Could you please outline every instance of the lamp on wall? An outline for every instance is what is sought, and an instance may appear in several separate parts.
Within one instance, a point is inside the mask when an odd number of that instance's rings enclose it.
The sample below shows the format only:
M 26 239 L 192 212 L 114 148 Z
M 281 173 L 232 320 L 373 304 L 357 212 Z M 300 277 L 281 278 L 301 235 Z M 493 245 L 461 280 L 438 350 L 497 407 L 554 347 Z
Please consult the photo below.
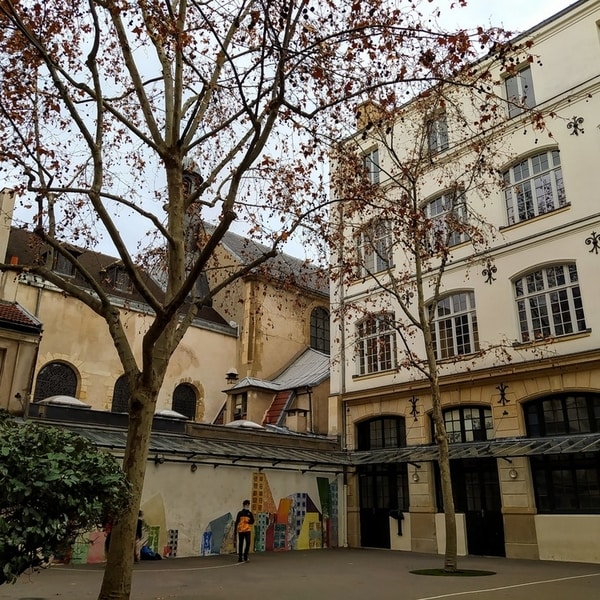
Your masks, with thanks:
M 163 455 L 156 454 L 154 458 L 154 461 L 155 465 L 163 464 L 165 461 L 165 459 Z
M 415 470 L 414 471 L 412 475 L 412 478 L 413 482 L 417 482 L 421 479 L 420 478 L 418 471 L 421 467 L 421 465 L 417 463 L 413 462 L 409 462 L 409 464 L 413 466 Z
M 199 466 L 195 463 L 192 463 L 190 466 L 190 470 L 193 474 L 194 473 L 197 471 L 198 467 Z
M 518 478 L 518 472 L 516 469 L 512 468 L 511 468 L 509 472 L 509 477 L 514 480 Z
M 232 384 L 236 382 L 238 379 L 238 373 L 236 368 L 235 367 L 231 367 L 227 372 L 225 376 L 227 384 Z

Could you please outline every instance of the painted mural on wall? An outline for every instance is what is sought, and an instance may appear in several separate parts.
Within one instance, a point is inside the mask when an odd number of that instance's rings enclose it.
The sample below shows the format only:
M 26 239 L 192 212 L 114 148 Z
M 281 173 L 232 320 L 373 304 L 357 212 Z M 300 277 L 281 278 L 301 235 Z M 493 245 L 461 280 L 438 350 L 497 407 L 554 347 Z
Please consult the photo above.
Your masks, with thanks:
M 318 506 L 308 493 L 299 491 L 276 502 L 273 498 L 266 473 L 253 473 L 251 496 L 251 509 L 255 515 L 252 546 L 255 552 L 298 550 L 327 548 L 337 546 L 337 485 L 326 478 L 317 478 L 319 499 Z M 209 523 L 202 536 L 200 555 L 229 554 L 235 552 L 234 515 L 229 512 Z
M 316 482 L 317 498 L 306 492 L 300 489 L 287 496 L 274 499 L 267 474 L 260 472 L 252 472 L 251 487 L 244 496 L 251 500 L 251 509 L 256 517 L 253 530 L 252 547 L 254 552 L 285 551 L 337 547 L 338 521 L 338 485 L 324 476 L 314 479 L 311 488 L 314 492 Z M 169 508 L 160 492 L 146 501 L 142 508 L 151 523 L 144 521 L 143 534 L 143 543 L 164 557 L 177 557 L 182 531 L 167 528 Z M 211 520 L 199 534 L 197 543 L 184 555 L 194 554 L 203 556 L 236 553 L 236 537 L 234 529 L 235 514 L 239 508 L 237 498 L 231 512 L 227 512 Z M 74 563 L 97 563 L 105 560 L 104 549 L 105 533 L 100 530 L 81 536 L 76 542 L 68 559 Z M 183 534 L 188 540 L 193 534 L 193 529 L 184 528 Z

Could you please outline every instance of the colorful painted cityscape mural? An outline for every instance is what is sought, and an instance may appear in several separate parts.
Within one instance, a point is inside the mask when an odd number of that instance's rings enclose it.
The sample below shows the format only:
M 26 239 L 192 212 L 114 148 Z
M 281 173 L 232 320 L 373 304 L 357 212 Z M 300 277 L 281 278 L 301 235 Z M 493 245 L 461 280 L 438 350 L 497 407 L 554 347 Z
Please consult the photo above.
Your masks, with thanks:
M 338 502 L 337 493 L 337 485 L 324 478 L 317 478 L 320 512 L 310 495 L 302 491 L 280 499 L 276 505 L 265 473 L 253 473 L 251 500 L 251 508 L 256 516 L 253 534 L 253 547 L 255 552 L 298 550 L 337 547 Z M 232 513 L 227 513 L 209 523 L 203 534 L 200 551 L 201 555 L 227 554 L 235 552 L 234 517 Z
M 274 501 L 267 475 L 261 472 L 252 472 L 252 489 L 248 491 L 252 510 L 255 516 L 255 524 L 253 530 L 252 547 L 255 552 L 301 550 L 337 547 L 338 517 L 338 489 L 336 481 L 331 482 L 326 478 L 316 478 L 318 503 L 307 492 L 299 491 Z M 210 521 L 202 533 L 197 554 L 204 556 L 236 553 L 236 538 L 234 528 L 235 513 L 228 512 Z M 70 556 L 64 558 L 65 562 L 80 563 L 98 563 L 105 560 L 104 549 L 105 535 L 103 531 L 95 531 L 80 537 L 75 543 Z M 164 557 L 177 557 L 179 531 L 171 528 L 166 531 L 166 545 L 159 548 L 160 527 L 144 523 L 143 543 Z

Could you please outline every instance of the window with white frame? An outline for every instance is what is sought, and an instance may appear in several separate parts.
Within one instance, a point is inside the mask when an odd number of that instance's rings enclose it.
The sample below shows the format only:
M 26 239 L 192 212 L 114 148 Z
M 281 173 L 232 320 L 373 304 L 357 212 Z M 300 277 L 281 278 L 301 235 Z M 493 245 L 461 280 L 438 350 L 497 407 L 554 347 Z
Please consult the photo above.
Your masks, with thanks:
M 378 184 L 380 181 L 380 172 L 379 155 L 378 148 L 375 148 L 363 154 L 362 158 L 364 167 L 369 181 L 373 184 Z
M 527 67 L 520 70 L 515 74 L 505 79 L 505 90 L 508 107 L 508 113 L 511 118 L 520 114 L 527 108 L 532 108 L 536 106 L 531 68 Z
M 432 334 L 436 359 L 444 359 L 473 353 L 479 351 L 478 331 L 474 296 L 474 292 L 462 292 L 453 295 L 447 296 L 439 300 L 436 307 L 434 318 L 432 322 Z
M 464 223 L 466 223 L 467 217 L 466 205 L 464 201 L 463 193 L 449 192 L 440 195 L 427 203 L 424 208 L 425 215 L 433 222 L 430 231 L 430 243 L 432 250 L 438 249 L 440 247 L 449 247 L 460 244 L 469 240 L 469 236 L 466 232 L 461 230 Z
M 390 370 L 396 366 L 396 339 L 393 325 L 394 319 L 392 314 L 384 313 L 370 316 L 357 324 L 358 375 L 365 375 Z
M 533 218 L 560 208 L 567 204 L 560 160 L 560 154 L 558 150 L 550 150 L 530 157 L 516 164 L 503 173 L 505 187 L 504 192 L 507 212 L 508 224 L 510 225 Z
M 565 264 L 535 270 L 528 273 L 514 282 L 521 338 L 521 342 L 528 342 L 549 337 L 557 337 L 585 331 L 586 325 L 576 266 L 572 264 Z
M 426 124 L 428 143 L 428 149 L 431 154 L 435 154 L 443 151 L 449 148 L 447 119 L 445 113 L 440 113 L 428 120 Z
M 372 222 L 360 231 L 357 237 L 357 250 L 360 274 L 363 277 L 373 273 L 377 273 L 386 270 L 391 266 L 392 242 L 391 223 L 386 220 L 378 220 Z
M 488 433 L 493 431 L 492 410 L 488 407 L 478 406 L 476 407 L 461 407 L 444 410 L 443 417 L 449 443 L 464 443 L 489 440 Z

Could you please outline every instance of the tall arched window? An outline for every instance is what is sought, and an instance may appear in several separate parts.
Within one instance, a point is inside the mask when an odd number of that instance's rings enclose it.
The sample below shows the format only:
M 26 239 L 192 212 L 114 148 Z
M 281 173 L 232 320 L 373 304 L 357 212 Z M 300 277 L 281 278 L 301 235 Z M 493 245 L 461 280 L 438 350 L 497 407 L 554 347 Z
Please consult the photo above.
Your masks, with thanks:
M 460 292 L 443 298 L 438 301 L 432 326 L 432 336 L 437 360 L 473 353 L 479 350 L 478 332 L 474 292 Z
M 193 386 L 187 383 L 181 383 L 174 389 L 172 400 L 172 410 L 184 415 L 194 421 L 196 417 L 197 393 Z
M 521 341 L 525 343 L 544 338 L 564 336 L 585 331 L 586 325 L 576 265 L 567 263 L 538 269 L 525 274 L 514 282 L 514 286 L 521 334 Z
M 539 513 L 600 513 L 600 452 L 572 452 L 548 453 L 530 456 L 530 462 L 537 509 Z M 583 434 L 600 432 L 600 393 L 565 393 L 545 397 L 527 403 L 524 407 L 524 413 L 528 437 L 573 436 L 578 438 Z
M 126 376 L 122 374 L 115 383 L 111 407 L 111 412 L 128 412 L 130 393 L 129 383 Z
M 330 328 L 329 313 L 324 307 L 317 307 L 312 310 L 310 320 L 310 347 L 326 354 L 330 354 Z
M 34 402 L 37 402 L 49 397 L 56 395 L 63 395 L 76 397 L 78 380 L 77 374 L 73 368 L 67 364 L 62 362 L 50 362 L 40 369 L 36 379 Z
M 550 150 L 532 156 L 514 165 L 503 173 L 505 187 L 504 192 L 507 212 L 508 224 L 510 225 L 533 218 L 565 206 L 567 202 L 560 163 L 560 155 L 558 150 Z

